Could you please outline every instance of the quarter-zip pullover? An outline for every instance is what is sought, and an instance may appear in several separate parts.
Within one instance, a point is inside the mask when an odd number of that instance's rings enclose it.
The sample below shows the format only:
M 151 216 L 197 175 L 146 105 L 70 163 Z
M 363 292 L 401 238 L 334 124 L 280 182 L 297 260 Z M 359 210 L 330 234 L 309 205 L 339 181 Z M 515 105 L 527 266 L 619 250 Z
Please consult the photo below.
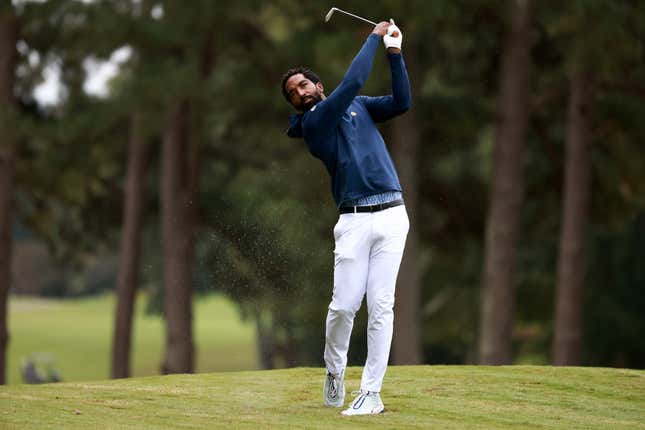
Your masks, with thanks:
M 411 102 L 409 81 L 402 54 L 388 54 L 391 69 L 392 95 L 378 97 L 358 96 L 359 92 L 367 80 L 372 67 L 375 52 L 381 41 L 381 37 L 372 33 L 352 62 L 339 86 L 326 98 L 316 104 L 304 113 L 293 115 L 289 118 L 290 124 L 287 134 L 294 138 L 304 138 L 311 154 L 323 162 L 332 179 L 332 193 L 338 208 L 344 201 L 353 200 L 388 191 L 402 191 L 395 168 L 382 137 L 375 124 L 392 118 L 408 110 Z

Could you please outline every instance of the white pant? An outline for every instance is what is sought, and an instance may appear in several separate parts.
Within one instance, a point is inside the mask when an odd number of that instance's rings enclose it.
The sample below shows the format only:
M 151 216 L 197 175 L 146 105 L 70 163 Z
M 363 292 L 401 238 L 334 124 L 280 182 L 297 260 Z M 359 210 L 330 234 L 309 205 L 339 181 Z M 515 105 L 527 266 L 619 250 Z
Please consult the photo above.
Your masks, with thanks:
M 401 205 L 374 213 L 359 213 L 341 214 L 334 229 L 335 245 L 335 260 L 333 296 L 329 308 L 326 323 L 326 342 L 324 356 L 327 370 L 335 374 L 343 373 L 347 363 L 347 354 L 355 314 L 360 307 L 364 296 L 367 296 L 368 315 L 367 338 L 368 353 L 362 376 L 361 389 L 365 391 L 380 392 L 389 357 L 393 328 L 393 309 L 396 280 L 409 227 L 409 223 L 405 207 Z

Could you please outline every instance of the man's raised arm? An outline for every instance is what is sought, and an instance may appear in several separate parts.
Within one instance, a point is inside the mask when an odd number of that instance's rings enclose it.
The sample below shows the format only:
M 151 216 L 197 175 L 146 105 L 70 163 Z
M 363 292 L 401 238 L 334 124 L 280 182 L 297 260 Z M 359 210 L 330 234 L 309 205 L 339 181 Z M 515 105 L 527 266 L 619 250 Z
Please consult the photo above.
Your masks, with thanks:
M 339 85 L 328 97 L 311 108 L 305 117 L 303 125 L 306 133 L 309 131 L 318 132 L 325 130 L 331 130 L 336 127 L 344 113 L 367 80 L 371 71 L 374 57 L 379 42 L 386 33 L 388 27 L 392 25 L 387 22 L 381 22 L 374 29 L 367 39 L 363 46 L 350 65 L 343 79 Z
M 408 110 L 411 105 L 411 94 L 409 80 L 404 60 L 401 53 L 402 35 L 401 31 L 394 24 L 388 29 L 388 33 L 384 38 L 384 42 L 387 49 L 390 62 L 392 91 L 391 95 L 379 97 L 362 97 L 360 98 L 366 107 L 375 122 L 382 122 L 392 118 Z M 395 37 L 391 34 L 399 34 Z

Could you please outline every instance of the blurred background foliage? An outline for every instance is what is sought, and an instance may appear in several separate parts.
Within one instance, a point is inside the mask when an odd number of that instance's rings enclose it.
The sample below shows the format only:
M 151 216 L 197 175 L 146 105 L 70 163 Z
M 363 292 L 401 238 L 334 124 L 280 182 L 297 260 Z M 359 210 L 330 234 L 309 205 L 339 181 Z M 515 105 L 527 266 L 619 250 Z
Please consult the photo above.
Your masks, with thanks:
M 340 14 L 324 24 L 329 2 L 256 1 L 52 0 L 42 2 L 14 1 L 12 6 L 21 24 L 14 90 L 18 101 L 17 114 L 7 123 L 17 137 L 13 293 L 68 297 L 94 294 L 115 288 L 131 113 L 140 112 L 144 139 L 150 151 L 150 168 L 145 178 L 144 219 L 140 284 L 149 294 L 148 312 L 161 312 L 163 302 L 159 191 L 161 147 L 168 103 L 180 96 L 191 99 L 196 126 L 192 133 L 199 162 L 193 284 L 197 296 L 220 291 L 238 303 L 241 316 L 255 323 L 259 341 L 268 345 L 261 366 L 320 365 L 324 335 L 324 320 L 332 286 L 332 228 L 337 216 L 331 199 L 328 175 L 320 162 L 309 155 L 303 142 L 286 138 L 287 118 L 292 112 L 280 93 L 280 77 L 290 66 L 307 65 L 318 73 L 329 93 L 337 84 L 371 28 Z M 565 2 L 538 1 L 532 25 L 530 104 L 531 114 L 525 161 L 526 194 L 518 250 L 516 324 L 512 335 L 515 363 L 549 363 L 553 329 L 554 296 L 561 211 L 568 73 L 584 61 L 597 79 L 592 138 L 592 190 L 584 303 L 584 365 L 643 367 L 645 363 L 644 265 L 645 233 L 645 101 L 645 4 L 632 1 L 589 0 Z M 417 120 L 421 143 L 415 162 L 418 184 L 418 268 L 423 290 L 420 306 L 423 361 L 427 363 L 476 363 L 484 234 L 490 181 L 502 37 L 507 26 L 504 1 L 355 1 L 337 5 L 374 20 L 394 18 L 404 33 L 403 52 L 416 58 L 410 73 L 416 90 L 412 113 Z M 85 86 L 94 65 L 108 61 L 119 51 L 127 53 L 102 94 L 89 94 Z M 364 94 L 375 95 L 389 92 L 390 77 L 385 55 L 378 55 Z M 365 314 L 358 315 L 349 363 L 361 364 L 365 353 Z M 46 105 L 33 94 L 52 70 L 59 77 L 58 96 Z M 204 58 L 213 63 L 210 74 L 200 73 Z M 381 127 L 387 143 L 393 133 L 391 123 Z M 47 275 L 37 278 L 26 276 L 38 266 Z M 204 53 L 202 41 L 212 36 L 211 52 Z

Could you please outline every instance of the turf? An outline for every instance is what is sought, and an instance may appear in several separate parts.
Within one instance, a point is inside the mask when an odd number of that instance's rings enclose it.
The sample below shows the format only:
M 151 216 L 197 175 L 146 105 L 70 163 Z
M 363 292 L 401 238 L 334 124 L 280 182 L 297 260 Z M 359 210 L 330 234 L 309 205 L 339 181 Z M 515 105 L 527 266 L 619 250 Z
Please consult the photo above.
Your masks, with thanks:
M 0 387 L 0 429 L 35 429 L 53 428 L 78 429 L 96 428 L 109 429 L 158 429 L 165 428 L 254 429 L 532 429 L 645 429 L 645 371 L 595 368 L 561 368 L 530 366 L 495 367 L 459 366 L 389 367 L 382 395 L 386 408 L 385 414 L 367 417 L 341 417 L 339 410 L 321 407 L 323 370 L 307 368 L 271 371 L 226 372 L 206 374 L 161 376 L 99 382 L 47 384 L 39 386 L 21 385 Z M 360 369 L 350 368 L 347 373 L 348 391 L 358 388 Z
M 24 359 L 35 354 L 46 355 L 54 359 L 64 381 L 98 380 L 109 378 L 111 346 L 115 302 L 113 294 L 98 297 L 69 300 L 56 300 L 10 296 L 9 307 L 9 328 L 11 336 L 8 353 L 8 383 L 12 384 L 21 383 L 20 370 Z M 194 335 L 197 352 L 196 359 L 196 371 L 203 372 L 234 370 L 258 369 L 254 324 L 247 321 L 240 321 L 239 313 L 232 302 L 219 295 L 213 295 L 195 300 L 194 313 Z M 162 355 L 165 326 L 160 316 L 146 315 L 144 311 L 146 298 L 139 297 L 133 328 L 132 365 L 133 376 L 158 375 Z

